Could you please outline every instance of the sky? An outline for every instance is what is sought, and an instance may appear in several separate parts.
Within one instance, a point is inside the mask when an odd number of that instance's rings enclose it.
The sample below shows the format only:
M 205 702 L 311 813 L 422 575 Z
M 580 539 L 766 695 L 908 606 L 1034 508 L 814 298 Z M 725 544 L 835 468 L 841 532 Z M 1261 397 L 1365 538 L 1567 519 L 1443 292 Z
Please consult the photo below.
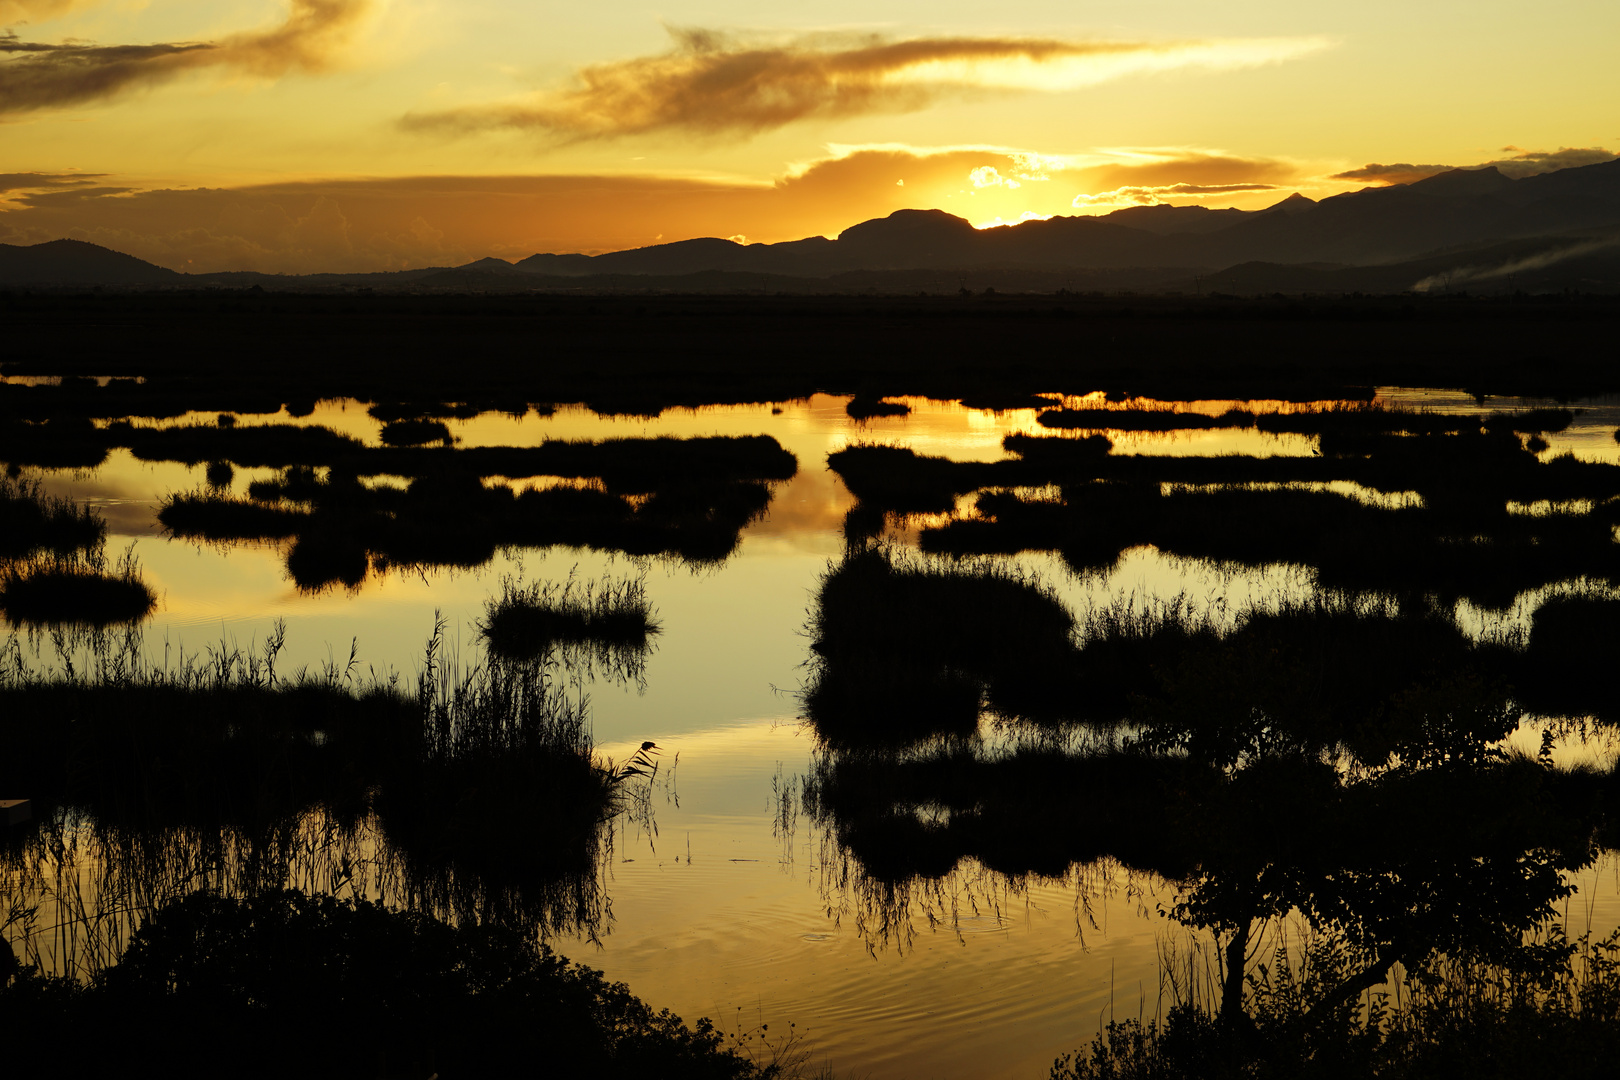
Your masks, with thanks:
M 1534 6 L 1490 0 L 1131 0 L 1001 0 L 818 0 L 769 7 L 726 0 L 560 3 L 512 0 L 0 0 L 0 243 L 31 244 L 66 236 L 102 244 L 181 271 L 342 272 L 401 269 L 552 252 L 601 252 L 707 235 L 767 243 L 827 234 L 901 208 L 940 208 L 982 227 L 1161 202 L 1258 210 L 1296 192 L 1314 198 L 1493 162 L 1511 176 L 1610 159 L 1620 144 L 1620 3 L 1549 0 Z

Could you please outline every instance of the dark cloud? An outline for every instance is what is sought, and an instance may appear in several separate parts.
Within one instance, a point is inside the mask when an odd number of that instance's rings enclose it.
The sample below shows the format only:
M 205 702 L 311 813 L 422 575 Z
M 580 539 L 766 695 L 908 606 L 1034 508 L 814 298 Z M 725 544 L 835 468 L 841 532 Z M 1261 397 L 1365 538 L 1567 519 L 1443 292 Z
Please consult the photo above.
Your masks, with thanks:
M 34 208 L 60 206 L 129 193 L 135 189 L 129 187 L 64 185 L 29 192 L 13 197 L 13 201 Z
M 1516 147 L 1505 147 L 1504 152 L 1515 152 L 1514 156 L 1486 163 L 1497 168 L 1505 174 L 1516 178 L 1556 171 L 1567 168 L 1603 163 L 1615 160 L 1617 155 L 1600 147 L 1584 148 L 1560 148 L 1554 152 L 1531 151 L 1521 151 Z
M 0 115 L 93 102 L 170 81 L 187 72 L 207 68 L 225 68 L 272 77 L 296 70 L 317 71 L 327 67 L 369 5 L 371 0 L 292 0 L 287 20 L 275 28 L 232 35 L 217 42 L 167 43 L 136 45 L 98 45 L 73 42 L 57 44 L 23 41 L 11 32 L 0 39 L 0 84 Z
M 16 191 L 36 191 L 66 188 L 80 188 L 93 185 L 96 180 L 105 178 L 108 174 L 94 173 L 30 173 L 0 173 L 0 195 Z
M 1363 180 L 1390 185 L 1410 183 L 1459 168 L 1470 169 L 1496 168 L 1508 177 L 1519 178 L 1615 160 L 1616 154 L 1602 148 L 1561 148 L 1556 151 L 1524 151 L 1510 145 L 1502 150 L 1514 155 L 1474 165 L 1427 165 L 1370 163 L 1360 168 L 1334 174 L 1329 178 L 1339 180 Z
M 1404 163 L 1388 164 L 1370 163 L 1362 167 L 1334 174 L 1329 178 L 1337 180 L 1364 180 L 1393 185 L 1410 183 L 1451 170 L 1456 166 L 1442 165 L 1417 165 Z
M 1141 162 L 1106 165 L 1084 170 L 1083 186 L 1098 188 L 1146 187 L 1156 188 L 1174 185 L 1189 185 L 1199 187 L 1225 187 L 1231 190 L 1244 190 L 1236 185 L 1276 185 L 1289 183 L 1300 178 L 1300 170 L 1294 163 L 1268 158 L 1248 158 L 1229 155 L 1194 152 L 1175 153 L 1166 151 Z
M 1208 185 L 1178 183 L 1158 186 L 1124 186 L 1114 190 L 1095 194 L 1080 194 L 1075 197 L 1072 204 L 1076 208 L 1113 205 L 1152 205 L 1172 197 L 1191 197 L 1195 198 L 1227 194 L 1277 190 L 1277 185 L 1258 183 L 1247 183 Z
M 667 53 L 593 65 L 579 70 L 573 86 L 523 102 L 476 106 L 405 116 L 406 129 L 456 132 L 506 128 L 537 130 L 565 139 L 594 139 L 661 131 L 750 134 L 802 120 L 913 111 L 951 97 L 1000 92 L 1071 89 L 1134 73 L 1192 67 L 1233 68 L 1278 61 L 1323 47 L 1326 43 L 1315 39 L 1167 42 L 1074 41 L 1045 38 L 928 38 L 893 40 L 878 36 L 814 35 L 783 42 L 761 42 L 707 30 L 670 28 L 675 46 Z

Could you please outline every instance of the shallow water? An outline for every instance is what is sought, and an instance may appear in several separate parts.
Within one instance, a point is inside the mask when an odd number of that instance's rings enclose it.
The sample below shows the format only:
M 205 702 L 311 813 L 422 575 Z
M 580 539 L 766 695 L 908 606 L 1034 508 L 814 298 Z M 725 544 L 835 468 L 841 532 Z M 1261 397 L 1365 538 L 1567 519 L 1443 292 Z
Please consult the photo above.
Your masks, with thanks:
M 40 473 L 49 492 L 89 500 L 109 518 L 114 546 L 131 545 L 161 602 L 146 632 L 146 648 L 159 657 L 226 646 L 257 649 L 279 620 L 288 628 L 282 669 L 347 663 L 353 641 L 361 671 L 414 673 L 438 615 L 449 620 L 451 645 L 469 665 L 477 656 L 476 620 L 507 574 L 526 581 L 643 573 L 662 628 L 641 689 L 599 684 L 590 690 L 598 750 L 622 762 L 644 739 L 656 742 L 674 782 L 655 791 L 656 837 L 629 832 L 619 839 L 607 886 L 614 916 L 600 943 L 559 941 L 561 951 L 628 984 L 642 999 L 688 1018 L 710 1015 L 726 1030 L 792 1031 L 839 1070 L 878 1078 L 1040 1076 L 1056 1055 L 1086 1044 L 1110 1016 L 1154 1016 L 1161 1006 L 1162 950 L 1187 947 L 1187 935 L 1155 910 L 1174 890 L 1113 871 L 1012 889 L 995 876 L 961 868 L 942 892 L 913 904 L 912 934 L 878 933 L 861 898 L 838 886 L 838 865 L 805 821 L 783 831 L 777 792 L 808 768 L 815 739 L 799 722 L 798 691 L 807 661 L 806 612 L 821 576 L 843 551 L 842 520 L 853 501 L 825 464 L 827 453 L 859 441 L 892 442 L 961 460 L 997 460 L 1008 432 L 1041 432 L 1032 409 L 996 413 L 914 398 L 911 416 L 854 423 L 844 412 L 845 399 L 819 396 L 806 402 L 669 411 L 657 418 L 607 418 L 569 407 L 553 415 L 446 420 L 462 446 L 533 445 L 544 439 L 655 435 L 772 435 L 799 459 L 799 474 L 779 487 L 766 517 L 746 530 L 737 554 L 713 569 L 569 550 L 506 552 L 480 570 L 373 575 L 354 591 L 301 592 L 287 579 L 280 544 L 201 546 L 165 538 L 154 517 L 163 494 L 201 485 L 202 468 L 138 462 L 121 450 L 91 474 Z M 1052 555 L 1019 557 L 1079 613 L 1126 599 L 1145 605 L 1181 597 L 1220 623 L 1253 604 L 1310 596 L 1312 579 L 1296 567 L 1229 573 L 1139 547 L 1105 574 L 1074 576 Z M 1314 439 L 1235 430 L 1114 434 L 1117 453 L 1310 455 Z M 1580 403 L 1588 411 L 1546 451 L 1615 462 L 1620 397 Z M 1620 923 L 1613 867 L 1585 873 L 1569 921 L 1602 929 Z M 241 421 L 322 424 L 376 444 L 381 425 L 355 403 L 322 403 L 311 417 L 245 416 Z M 1472 412 L 1546 404 L 1386 388 L 1380 401 Z M 1534 608 L 1530 602 L 1506 613 L 1461 612 L 1473 633 L 1498 633 Z M 1607 760 L 1613 747 L 1571 738 L 1558 752 L 1566 760 Z M 242 470 L 232 484 L 237 493 L 274 470 Z M 45 666 L 53 662 L 48 642 L 25 644 Z M 1514 741 L 1533 755 L 1538 739 L 1526 731 Z M 1223 411 L 1231 402 L 1200 402 L 1198 411 Z

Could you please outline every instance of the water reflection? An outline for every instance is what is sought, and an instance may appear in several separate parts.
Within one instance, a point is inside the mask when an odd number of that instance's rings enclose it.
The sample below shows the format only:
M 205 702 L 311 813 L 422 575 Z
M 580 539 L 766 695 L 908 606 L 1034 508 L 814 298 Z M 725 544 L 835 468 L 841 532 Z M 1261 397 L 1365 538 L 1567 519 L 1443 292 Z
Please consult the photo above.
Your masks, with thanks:
M 291 539 L 194 547 L 151 531 L 159 493 L 199 491 L 210 463 L 143 462 L 116 448 L 97 474 L 39 473 L 55 491 L 83 491 L 145 507 L 139 553 L 166 606 L 156 627 L 231 623 L 262 638 L 272 616 L 290 615 L 293 635 L 283 654 L 323 675 L 322 648 L 359 635 L 368 663 L 409 669 L 436 606 L 471 628 L 508 573 L 644 579 L 664 632 L 617 692 L 615 668 L 595 667 L 597 721 L 622 761 L 649 740 L 683 761 L 683 806 L 660 802 L 658 850 L 630 850 L 609 832 L 539 851 L 524 823 L 540 806 L 496 807 L 478 781 L 499 772 L 475 741 L 371 780 L 373 797 L 301 801 L 296 784 L 240 784 L 232 817 L 174 807 L 158 827 L 98 824 L 116 789 L 89 793 L 16 868 L 79 845 L 51 886 L 70 910 L 140 910 L 128 882 L 139 873 L 173 896 L 186 880 L 242 890 L 280 881 L 389 899 L 452 919 L 501 921 L 584 943 L 613 914 L 620 929 L 590 961 L 689 1016 L 760 1002 L 772 1023 L 811 1022 L 844 1067 L 903 1075 L 1033 1073 L 1094 1034 L 1116 961 L 1133 1010 L 1144 979 L 1150 1013 L 1167 911 L 1200 928 L 1219 1010 L 1226 950 L 1246 919 L 1249 973 L 1283 912 L 1312 910 L 1346 957 L 1334 986 L 1376 967 L 1398 942 L 1408 958 L 1457 940 L 1506 951 L 1608 839 L 1613 746 L 1578 736 L 1606 730 L 1615 697 L 1601 677 L 1612 642 L 1612 444 L 1573 463 L 1552 460 L 1587 412 L 1535 452 L 1529 435 L 1447 421 L 1435 435 L 1217 430 L 1253 441 L 1220 458 L 1182 433 L 1101 432 L 1107 448 L 1039 426 L 1037 405 L 1000 415 L 909 397 L 910 415 L 851 425 L 843 398 L 606 418 L 577 408 L 440 417 L 459 448 L 540 446 L 545 440 L 769 435 L 799 466 L 737 535 L 737 549 L 695 573 L 679 560 L 469 544 L 460 566 L 391 555 L 384 529 L 366 537 L 363 588 L 304 593 L 286 579 Z M 345 510 L 329 464 L 305 473 L 237 463 L 223 496 L 308 517 Z M 823 466 L 828 455 L 860 442 L 892 446 L 943 479 L 944 497 L 892 470 L 893 506 Z M 237 425 L 324 426 L 379 454 L 384 420 L 357 404 L 319 403 L 305 416 L 242 412 Z M 445 477 L 408 468 L 363 480 L 355 516 L 388 515 Z M 778 761 L 800 815 L 786 875 L 762 804 Z M 602 476 L 508 481 L 491 474 L 479 488 L 609 491 Z M 277 734 L 286 761 L 330 761 L 312 731 Z M 95 828 L 136 867 L 99 883 Z M 799 707 L 770 688 L 810 690 L 811 730 L 771 725 Z M 805 650 L 806 602 L 826 602 L 830 635 Z M 464 476 L 443 502 L 487 518 Z M 882 541 L 844 553 L 846 532 Z M 800 766 L 814 737 L 827 743 L 810 768 Z M 162 424 L 218 424 L 201 411 Z M 402 813 L 382 814 L 392 778 Z
M 456 924 L 491 924 L 538 936 L 603 933 L 610 913 L 602 875 L 613 850 L 613 822 L 623 815 L 650 827 L 649 785 L 657 779 L 656 747 L 649 745 L 618 765 L 593 751 L 582 670 L 567 665 L 574 652 L 545 645 L 516 656 L 459 657 L 449 648 L 442 620 L 431 632 L 414 686 L 360 672 L 354 660 L 290 674 L 280 665 L 285 633 L 274 634 L 256 654 L 225 647 L 158 666 L 148 661 L 140 630 L 53 633 L 54 670 L 35 668 L 14 636 L 0 664 L 0 698 L 9 753 L 0 769 L 0 788 L 30 791 L 35 823 L 7 833 L 4 865 L 11 910 L 6 931 L 25 957 L 57 972 L 91 974 L 113 961 L 135 925 L 168 902 L 199 890 L 242 899 L 282 889 L 384 899 Z
M 823 577 L 810 618 L 813 660 L 803 705 L 824 749 L 798 793 L 835 871 L 822 879 L 875 944 L 909 944 L 912 927 L 987 910 L 1038 882 L 1110 879 L 1116 865 L 1174 886 L 1173 919 L 1220 942 L 1214 1009 L 1224 1031 L 1254 1027 L 1254 941 L 1280 920 L 1302 919 L 1337 960 L 1310 972 L 1297 1023 L 1346 1023 L 1346 1008 L 1399 971 L 1414 979 L 1462 959 L 1515 969 L 1545 960 L 1540 942 L 1578 875 L 1615 839 L 1615 768 L 1555 765 L 1551 752 L 1560 729 L 1615 719 L 1615 687 L 1603 658 L 1615 617 L 1615 466 L 1537 460 L 1510 428 L 1568 421 L 1527 415 L 1475 430 L 1476 419 L 1442 419 L 1439 432 L 1330 448 L 1300 471 L 1393 492 L 1413 486 L 1422 504 L 1388 508 L 1278 484 L 1191 491 L 1123 482 L 1155 462 L 1115 460 L 1105 439 L 1007 440 L 1020 459 L 992 467 L 873 446 L 835 454 L 832 463 L 873 515 L 845 521 L 849 550 Z M 1095 608 L 1077 620 L 1049 588 L 984 557 L 1034 546 L 1061 550 L 1070 568 L 1106 565 L 1139 541 L 1222 565 L 1304 564 L 1318 586 L 1306 602 L 1277 598 L 1218 625 L 1187 606 Z M 923 550 L 975 554 L 979 560 L 929 559 L 872 543 L 890 514 L 906 515 L 1012 482 L 1057 487 L 1035 500 L 1005 490 L 978 495 L 975 515 L 922 530 Z M 1549 596 L 1514 635 L 1471 639 L 1456 621 L 1456 596 L 1507 606 L 1530 588 L 1586 580 L 1586 590 Z M 1542 753 L 1530 757 L 1507 746 L 1531 710 L 1541 717 Z M 1510 496 L 1577 501 L 1534 517 L 1509 512 Z M 1273 470 L 1257 459 L 1212 462 L 1238 482 Z M 1372 409 L 1314 414 L 1364 427 L 1388 422 Z

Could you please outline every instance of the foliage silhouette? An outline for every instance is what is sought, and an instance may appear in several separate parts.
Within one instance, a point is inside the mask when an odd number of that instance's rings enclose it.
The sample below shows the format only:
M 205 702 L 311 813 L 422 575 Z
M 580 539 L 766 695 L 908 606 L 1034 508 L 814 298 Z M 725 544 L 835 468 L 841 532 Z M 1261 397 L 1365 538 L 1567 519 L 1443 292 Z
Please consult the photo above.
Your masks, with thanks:
M 690 1028 L 668 1011 L 655 1011 L 617 984 L 517 934 L 486 926 L 451 927 L 419 915 L 390 911 L 366 900 L 343 901 L 287 890 L 238 901 L 201 893 L 168 904 L 139 929 L 120 962 L 87 987 L 25 973 L 0 989 L 7 1016 L 37 1036 L 9 1057 L 15 1067 L 42 1067 L 59 1054 L 62 1042 L 91 1024 L 99 1037 L 79 1045 L 80 1066 L 115 1069 L 133 1057 L 171 1059 L 179 1075 L 209 1075 L 226 1059 L 240 1075 L 277 1076 L 311 1066 L 362 1076 L 442 1075 L 479 1076 L 553 1064 L 603 1077 L 662 1077 L 725 1080 L 771 1075 L 725 1047 L 723 1038 L 706 1019 Z M 174 1028 L 188 1031 L 182 1056 L 175 1058 Z

